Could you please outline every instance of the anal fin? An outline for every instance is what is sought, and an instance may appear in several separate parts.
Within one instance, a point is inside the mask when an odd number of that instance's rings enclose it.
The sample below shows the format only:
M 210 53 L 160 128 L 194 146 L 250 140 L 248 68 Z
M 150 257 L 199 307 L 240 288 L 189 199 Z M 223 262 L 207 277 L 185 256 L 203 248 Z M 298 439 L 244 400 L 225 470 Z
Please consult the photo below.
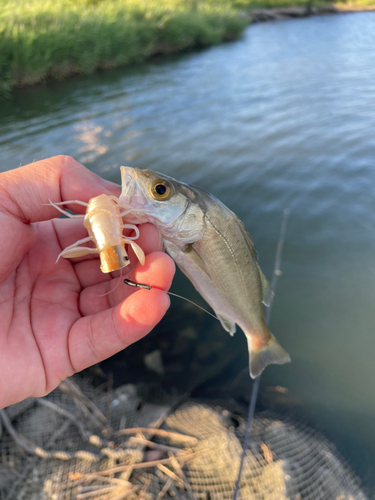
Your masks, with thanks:
M 236 331 L 236 325 L 235 323 L 230 321 L 225 318 L 218 315 L 217 316 L 220 321 L 223 328 L 232 336 L 233 336 Z
M 262 303 L 268 308 L 271 304 L 274 296 L 274 292 L 270 284 L 261 270 L 258 265 L 262 288 Z

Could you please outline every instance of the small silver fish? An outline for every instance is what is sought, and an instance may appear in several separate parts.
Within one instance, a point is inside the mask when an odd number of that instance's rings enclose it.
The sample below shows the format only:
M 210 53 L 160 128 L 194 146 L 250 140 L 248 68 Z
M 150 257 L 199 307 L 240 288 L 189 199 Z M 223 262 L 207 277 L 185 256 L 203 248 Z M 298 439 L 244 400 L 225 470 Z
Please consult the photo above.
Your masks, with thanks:
M 247 337 L 250 361 L 249 365 L 251 377 L 256 378 L 268 364 L 282 364 L 290 361 L 289 355 L 279 344 L 266 325 L 262 308 L 262 301 L 267 307 L 272 299 L 273 291 L 258 265 L 255 247 L 244 225 L 235 214 L 211 194 L 199 188 L 175 180 L 165 175 L 148 170 L 141 170 L 128 167 L 121 167 L 122 185 L 121 204 L 133 209 L 127 216 L 129 222 L 137 223 L 150 222 L 156 226 L 160 233 L 167 252 L 215 312 L 225 330 L 233 335 L 238 324 Z

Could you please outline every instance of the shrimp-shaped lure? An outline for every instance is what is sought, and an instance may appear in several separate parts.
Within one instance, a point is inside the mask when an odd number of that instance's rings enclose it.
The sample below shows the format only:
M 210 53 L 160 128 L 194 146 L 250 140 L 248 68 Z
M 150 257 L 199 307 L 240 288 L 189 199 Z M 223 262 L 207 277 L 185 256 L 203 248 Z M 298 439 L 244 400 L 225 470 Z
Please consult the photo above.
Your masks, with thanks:
M 124 268 L 130 263 L 129 258 L 125 249 L 125 244 L 130 244 L 141 264 L 143 265 L 145 261 L 145 256 L 143 250 L 134 241 L 140 234 L 137 226 L 130 224 L 123 224 L 122 217 L 131 211 L 130 209 L 121 212 L 119 208 L 126 208 L 119 203 L 119 199 L 114 196 L 108 196 L 103 194 L 89 200 L 89 204 L 78 200 L 67 201 L 56 203 L 51 202 L 49 203 L 63 214 L 71 218 L 82 219 L 84 227 L 88 230 L 89 236 L 78 241 L 64 249 L 59 255 L 56 262 L 62 257 L 67 258 L 73 258 L 98 253 L 100 257 L 101 264 L 100 268 L 103 273 L 109 273 Z M 71 214 L 58 206 L 72 203 L 78 204 L 87 207 L 85 215 Z M 133 229 L 135 232 L 135 236 L 131 237 L 123 235 L 123 229 Z M 81 245 L 90 241 L 94 242 L 95 248 L 86 247 Z

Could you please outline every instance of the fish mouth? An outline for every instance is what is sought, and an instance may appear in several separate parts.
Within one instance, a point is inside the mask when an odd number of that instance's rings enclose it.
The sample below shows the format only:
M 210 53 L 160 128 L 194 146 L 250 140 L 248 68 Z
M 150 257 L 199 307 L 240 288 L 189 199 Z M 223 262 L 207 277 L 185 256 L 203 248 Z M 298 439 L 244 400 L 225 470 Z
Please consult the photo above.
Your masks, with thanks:
M 137 173 L 136 170 L 130 167 L 121 166 L 121 177 L 122 191 L 120 197 L 122 203 L 130 206 L 132 201 Z
M 122 191 L 119 199 L 122 205 L 131 209 L 131 213 L 126 216 L 128 221 L 134 223 L 138 223 L 147 222 L 145 215 L 148 211 L 147 208 L 147 199 L 142 191 L 139 180 L 140 175 L 138 170 L 134 168 L 121 166 L 121 171 Z

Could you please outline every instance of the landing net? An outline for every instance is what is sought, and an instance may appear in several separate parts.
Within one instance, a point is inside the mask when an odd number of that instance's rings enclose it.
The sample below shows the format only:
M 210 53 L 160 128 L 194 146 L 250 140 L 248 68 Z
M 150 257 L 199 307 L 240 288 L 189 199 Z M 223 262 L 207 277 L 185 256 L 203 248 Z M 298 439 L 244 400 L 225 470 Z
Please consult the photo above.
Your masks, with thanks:
M 56 390 L 44 398 L 30 399 L 1 411 L 0 416 L 2 432 L 0 439 L 0 500 L 113 500 L 130 499 L 157 500 L 173 498 L 180 500 L 232 500 L 239 467 L 246 420 L 242 416 L 222 406 L 213 406 L 192 401 L 177 406 L 169 400 L 164 404 L 148 404 L 133 385 L 126 385 L 112 392 L 95 389 L 88 383 L 76 376 L 63 382 Z M 249 500 L 365 500 L 366 496 L 360 487 L 358 480 L 333 445 L 320 433 L 302 423 L 271 412 L 260 412 L 254 418 L 251 438 L 244 463 L 239 498 Z

